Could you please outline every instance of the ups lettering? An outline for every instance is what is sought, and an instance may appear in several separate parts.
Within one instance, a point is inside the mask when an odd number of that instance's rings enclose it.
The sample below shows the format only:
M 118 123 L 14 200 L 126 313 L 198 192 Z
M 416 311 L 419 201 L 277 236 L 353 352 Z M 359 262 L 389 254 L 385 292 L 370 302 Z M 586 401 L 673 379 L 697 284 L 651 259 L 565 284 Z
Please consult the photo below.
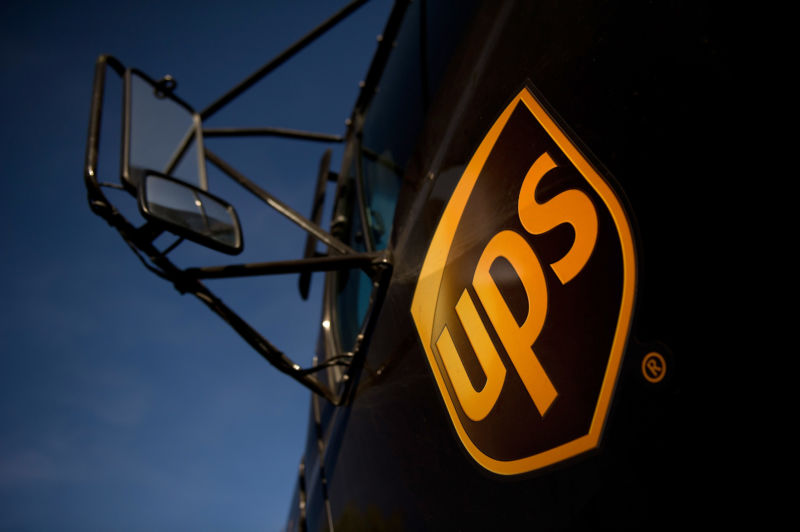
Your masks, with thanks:
M 485 247 L 473 276 L 473 287 L 527 391 L 542 416 L 546 413 L 558 393 L 532 348 L 543 326 L 547 312 L 548 293 L 544 273 L 539 259 L 523 237 L 514 231 L 505 230 L 496 234 Z M 550 266 L 564 285 L 577 275 L 588 260 L 597 238 L 597 217 L 590 199 L 579 190 L 567 190 L 541 205 L 535 201 L 535 190 L 543 175 L 557 166 L 545 152 L 532 165 L 523 182 L 518 203 L 518 214 L 523 227 L 532 234 L 542 234 L 562 223 L 569 223 L 575 231 L 575 239 L 568 253 Z M 479 421 L 488 415 L 502 390 L 506 369 L 480 318 L 470 295 L 465 288 L 456 305 L 456 311 L 486 377 L 486 383 L 481 391 L 475 390 L 467 376 L 448 329 L 444 328 L 436 344 L 461 406 L 467 416 L 474 421 Z M 490 266 L 500 257 L 506 258 L 519 278 L 527 296 L 529 312 L 523 323 L 518 324 L 490 273 Z

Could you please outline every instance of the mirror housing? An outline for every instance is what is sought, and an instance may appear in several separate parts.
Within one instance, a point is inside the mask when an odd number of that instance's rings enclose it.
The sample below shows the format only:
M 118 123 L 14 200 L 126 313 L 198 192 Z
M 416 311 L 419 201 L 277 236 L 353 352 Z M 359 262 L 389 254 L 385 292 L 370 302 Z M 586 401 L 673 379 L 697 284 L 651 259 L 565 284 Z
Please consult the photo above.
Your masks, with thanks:
M 199 188 L 157 172 L 147 171 L 138 186 L 138 202 L 140 211 L 147 220 L 175 234 L 210 248 L 232 255 L 240 254 L 243 249 L 243 241 L 238 217 L 234 208 L 227 202 Z

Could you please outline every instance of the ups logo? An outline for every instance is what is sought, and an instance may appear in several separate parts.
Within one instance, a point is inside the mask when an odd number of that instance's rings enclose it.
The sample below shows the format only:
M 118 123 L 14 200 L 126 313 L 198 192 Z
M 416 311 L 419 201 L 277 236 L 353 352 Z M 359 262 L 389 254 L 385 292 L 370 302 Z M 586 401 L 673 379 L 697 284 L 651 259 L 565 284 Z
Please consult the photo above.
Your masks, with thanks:
M 522 90 L 495 121 L 467 166 L 445 208 L 424 261 L 411 306 L 412 315 L 440 391 L 458 435 L 471 456 L 484 467 L 499 474 L 517 474 L 547 466 L 596 447 L 605 422 L 629 330 L 635 287 L 635 254 L 628 219 L 616 195 L 527 89 Z

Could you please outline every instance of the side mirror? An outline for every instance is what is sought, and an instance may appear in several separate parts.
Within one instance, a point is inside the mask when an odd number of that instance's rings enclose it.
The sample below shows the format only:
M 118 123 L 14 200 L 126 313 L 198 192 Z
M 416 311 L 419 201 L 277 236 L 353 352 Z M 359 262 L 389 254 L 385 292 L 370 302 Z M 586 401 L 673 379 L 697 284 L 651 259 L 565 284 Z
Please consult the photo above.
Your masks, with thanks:
M 203 146 L 201 118 L 188 104 L 172 93 L 176 83 L 172 78 L 166 77 L 160 81 L 155 81 L 139 70 L 127 69 L 124 76 L 124 113 L 122 183 L 131 190 L 136 190 L 144 176 L 149 170 L 172 176 L 197 186 L 203 190 L 207 190 L 206 164 Z
M 277 369 L 336 405 L 342 404 L 348 395 L 351 380 L 338 389 L 316 376 L 318 371 L 334 366 L 349 366 L 356 358 L 360 343 L 350 352 L 342 352 L 308 368 L 297 365 L 207 288 L 201 280 L 266 275 L 361 269 L 369 275 L 375 286 L 369 308 L 376 308 L 384 297 L 392 271 L 391 253 L 387 251 L 359 253 L 312 221 L 307 219 L 263 189 L 204 147 L 201 115 L 172 93 L 175 84 L 168 77 L 156 82 L 136 69 L 128 69 L 112 56 L 101 55 L 96 62 L 84 173 L 90 209 L 116 230 L 149 270 L 175 286 L 180 292 L 194 295 L 227 323 L 260 355 Z M 212 249 L 233 255 L 243 251 L 243 239 L 237 214 L 230 204 L 207 192 L 206 158 L 233 180 L 269 206 L 313 236 L 307 245 L 309 257 L 299 260 L 277 261 L 181 269 L 166 255 L 185 238 Z M 109 68 L 123 79 L 123 114 L 121 184 L 99 180 L 97 170 L 106 73 Z M 138 199 L 139 211 L 147 222 L 144 226 L 133 225 L 102 191 L 104 187 L 122 189 Z M 292 130 L 236 128 L 215 132 L 220 136 L 276 135 L 315 140 L 342 141 L 341 137 Z M 326 154 L 321 164 L 312 216 L 316 221 L 323 201 L 322 191 L 327 180 L 336 176 L 328 170 L 329 158 Z M 168 231 L 182 238 L 164 250 L 157 248 L 154 241 L 162 231 Z M 213 112 L 241 89 L 236 88 L 210 107 Z M 314 238 L 328 246 L 328 253 L 317 255 L 314 248 Z M 370 330 L 365 322 L 361 338 Z
M 231 205 L 199 188 L 156 172 L 149 172 L 144 175 L 139 187 L 139 209 L 144 217 L 171 232 L 210 248 L 233 255 L 240 253 L 243 249 L 243 240 L 237 214 Z

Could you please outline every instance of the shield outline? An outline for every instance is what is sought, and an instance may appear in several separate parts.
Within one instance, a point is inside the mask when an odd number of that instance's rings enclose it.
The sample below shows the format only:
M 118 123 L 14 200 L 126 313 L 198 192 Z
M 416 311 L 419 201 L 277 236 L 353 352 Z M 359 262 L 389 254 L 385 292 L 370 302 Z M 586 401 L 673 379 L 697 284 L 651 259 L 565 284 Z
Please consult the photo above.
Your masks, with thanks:
M 488 470 L 501 475 L 515 475 L 539 469 L 562 461 L 595 448 L 600 441 L 618 376 L 630 328 L 636 285 L 636 266 L 634 242 L 630 224 L 622 205 L 613 190 L 587 160 L 527 87 L 524 87 L 503 111 L 488 132 L 471 158 L 445 208 L 427 251 L 414 293 L 410 310 L 441 395 L 460 440 L 473 459 Z M 519 102 L 523 103 L 605 204 L 614 222 L 620 240 L 623 270 L 622 292 L 618 320 L 604 377 L 588 433 L 571 441 L 527 457 L 509 461 L 501 461 L 485 455 L 472 441 L 460 421 L 454 402 L 445 384 L 443 374 L 431 347 L 436 303 L 448 255 L 460 220 L 479 175 L 499 136 Z

